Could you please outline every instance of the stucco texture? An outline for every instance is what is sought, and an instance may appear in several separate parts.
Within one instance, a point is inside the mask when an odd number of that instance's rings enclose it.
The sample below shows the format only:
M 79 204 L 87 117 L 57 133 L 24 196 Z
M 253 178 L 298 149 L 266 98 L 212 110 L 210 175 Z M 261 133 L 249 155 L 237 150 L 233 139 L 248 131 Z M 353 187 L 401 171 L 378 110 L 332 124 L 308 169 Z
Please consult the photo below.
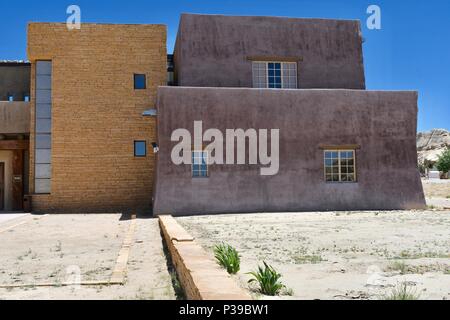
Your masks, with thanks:
M 303 211 L 420 209 L 425 207 L 425 200 L 417 166 L 416 136 L 417 116 L 417 92 L 387 92 L 352 90 L 293 90 L 161 87 L 158 91 L 158 114 L 157 127 L 160 150 L 157 156 L 157 169 L 154 202 L 154 213 L 180 215 L 225 213 Z M 260 176 L 260 165 L 210 165 L 208 178 L 193 179 L 190 165 L 174 165 L 171 159 L 171 150 L 178 143 L 170 141 L 173 130 L 184 128 L 193 133 L 194 121 L 203 120 L 203 129 L 216 128 L 223 132 L 227 129 L 280 129 L 280 170 L 276 176 Z M 357 183 L 326 183 L 324 177 L 324 162 L 322 145 L 358 145 L 356 156 Z
M 0 101 L 0 134 L 20 134 L 24 133 L 28 134 L 30 131 L 30 102 L 4 102 Z
M 355 20 L 308 19 L 292 18 L 262 17 L 208 15 L 182 14 L 174 54 L 176 80 L 179 86 L 210 87 L 252 87 L 252 60 L 289 60 L 298 62 L 298 88 L 324 88 L 365 89 L 365 80 L 362 47 L 363 40 L 359 21 Z

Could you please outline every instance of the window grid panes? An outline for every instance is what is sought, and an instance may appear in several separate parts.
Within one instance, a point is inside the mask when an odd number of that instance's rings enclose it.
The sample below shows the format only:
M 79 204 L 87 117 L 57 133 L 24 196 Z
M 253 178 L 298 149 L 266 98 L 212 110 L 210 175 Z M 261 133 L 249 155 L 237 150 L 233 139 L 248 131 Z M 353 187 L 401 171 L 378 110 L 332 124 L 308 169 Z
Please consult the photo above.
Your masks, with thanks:
M 208 177 L 208 155 L 207 151 L 195 151 L 193 152 L 192 153 L 192 175 L 195 179 L 196 178 Z
M 272 88 L 297 89 L 297 62 L 253 62 L 252 68 L 253 70 L 253 86 L 256 88 Z
M 326 182 L 356 182 L 355 159 L 355 150 L 339 150 L 331 151 L 328 150 L 324 152 L 325 172 L 325 176 Z

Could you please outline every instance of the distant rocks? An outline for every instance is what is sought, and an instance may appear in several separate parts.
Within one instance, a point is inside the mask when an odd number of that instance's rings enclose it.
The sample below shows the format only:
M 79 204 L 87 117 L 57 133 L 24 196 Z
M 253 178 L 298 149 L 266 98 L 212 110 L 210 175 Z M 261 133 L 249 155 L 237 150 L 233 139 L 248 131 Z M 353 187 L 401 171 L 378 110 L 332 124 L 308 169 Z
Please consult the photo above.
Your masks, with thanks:
M 417 137 L 417 141 L 418 157 L 419 163 L 423 163 L 426 161 L 430 163 L 435 163 L 440 155 L 450 146 L 450 132 L 444 129 L 435 129 L 428 132 L 424 132 L 418 133 Z

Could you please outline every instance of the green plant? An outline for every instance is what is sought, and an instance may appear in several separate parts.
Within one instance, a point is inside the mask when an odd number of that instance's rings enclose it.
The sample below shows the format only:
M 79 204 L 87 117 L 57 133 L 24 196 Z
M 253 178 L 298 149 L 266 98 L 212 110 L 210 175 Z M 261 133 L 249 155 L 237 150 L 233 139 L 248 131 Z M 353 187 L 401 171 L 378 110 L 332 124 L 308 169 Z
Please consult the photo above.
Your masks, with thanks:
M 415 289 L 410 288 L 407 283 L 403 282 L 393 289 L 390 295 L 385 296 L 384 300 L 419 300 L 421 295 L 417 294 L 417 293 Z
M 256 282 L 259 284 L 259 289 L 262 294 L 270 296 L 275 296 L 279 294 L 285 287 L 280 281 L 282 275 L 277 272 L 273 267 L 264 262 L 263 261 L 264 267 L 258 266 L 258 270 L 253 272 L 247 273 L 255 278 L 253 278 L 248 281 L 248 284 Z
M 294 260 L 295 264 L 318 264 L 324 261 L 322 257 L 319 255 L 307 255 L 303 256 L 294 256 Z
M 448 149 L 440 156 L 439 156 L 436 166 L 438 170 L 444 173 L 446 173 L 450 171 L 450 148 L 446 148 Z
M 214 254 L 218 264 L 225 268 L 229 274 L 236 274 L 240 269 L 240 257 L 238 251 L 234 248 L 228 244 L 222 243 L 214 247 Z

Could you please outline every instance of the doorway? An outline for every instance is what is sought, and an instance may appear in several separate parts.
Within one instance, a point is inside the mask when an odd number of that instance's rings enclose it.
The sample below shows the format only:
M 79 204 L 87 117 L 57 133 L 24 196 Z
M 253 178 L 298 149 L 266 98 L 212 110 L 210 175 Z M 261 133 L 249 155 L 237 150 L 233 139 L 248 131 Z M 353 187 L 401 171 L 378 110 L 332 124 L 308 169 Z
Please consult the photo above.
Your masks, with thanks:
M 2 162 L 0 162 L 0 211 L 6 210 L 5 209 L 5 164 Z

